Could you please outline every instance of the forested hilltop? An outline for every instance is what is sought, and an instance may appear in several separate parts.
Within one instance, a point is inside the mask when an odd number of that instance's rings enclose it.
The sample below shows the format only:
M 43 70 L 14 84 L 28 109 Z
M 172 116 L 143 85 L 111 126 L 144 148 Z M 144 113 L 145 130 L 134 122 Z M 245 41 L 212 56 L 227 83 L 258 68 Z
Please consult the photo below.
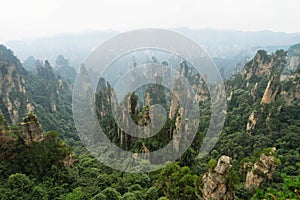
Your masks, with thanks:
M 72 82 L 65 78 L 62 72 L 56 73 L 47 61 L 33 62 L 37 70 L 26 71 L 18 59 L 5 46 L 0 46 L 0 108 L 1 112 L 0 123 L 0 199 L 75 199 L 128 200 L 139 199 L 143 200 L 210 199 L 300 199 L 300 44 L 290 47 L 288 51 L 280 50 L 270 54 L 263 50 L 258 51 L 253 59 L 246 63 L 241 73 L 235 73 L 225 81 L 227 104 L 225 125 L 214 149 L 206 157 L 199 159 L 198 152 L 209 125 L 211 108 L 210 97 L 203 79 L 183 61 L 179 64 L 178 69 L 193 85 L 200 108 L 200 122 L 196 136 L 191 146 L 178 160 L 157 171 L 141 174 L 134 174 L 116 171 L 102 164 L 85 149 L 76 133 L 72 115 Z M 126 150 L 139 153 L 153 151 L 162 147 L 174 137 L 181 125 L 181 109 L 173 95 L 161 89 L 159 81 L 142 89 L 143 99 L 134 93 L 127 96 L 124 100 L 122 109 L 128 112 L 135 123 L 142 125 L 150 124 L 149 107 L 157 102 L 162 102 L 168 113 L 168 118 L 162 130 L 155 136 L 149 139 L 141 139 L 130 136 L 117 126 L 109 109 L 113 96 L 114 90 L 106 80 L 100 79 L 95 97 L 98 119 L 106 134 L 115 144 Z M 174 151 L 178 151 L 181 138 L 177 137 L 173 145 Z M 61 56 L 58 62 L 70 70 L 67 62 Z M 155 159 L 145 156 L 145 163 L 154 163 Z

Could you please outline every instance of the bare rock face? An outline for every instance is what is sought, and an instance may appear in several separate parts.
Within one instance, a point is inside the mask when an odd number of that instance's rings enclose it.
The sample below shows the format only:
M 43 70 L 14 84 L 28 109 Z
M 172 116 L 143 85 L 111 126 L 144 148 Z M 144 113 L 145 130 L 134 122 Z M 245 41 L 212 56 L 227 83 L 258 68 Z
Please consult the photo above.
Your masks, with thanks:
M 182 116 L 184 112 L 184 110 L 181 106 L 178 110 L 178 111 L 175 123 L 175 130 L 173 130 L 173 139 L 172 143 L 174 148 L 177 153 L 179 152 L 180 148 L 180 144 L 182 137 L 182 135 L 179 130 L 181 129 L 182 125 Z M 185 132 L 187 131 L 185 130 L 184 130 Z
M 280 85 L 276 85 L 275 82 L 276 77 L 271 77 L 273 78 L 269 81 L 263 96 L 261 102 L 263 104 L 268 104 L 274 101 L 275 98 L 278 92 L 279 86 Z
M 247 124 L 246 130 L 249 131 L 253 129 L 254 129 L 255 126 L 257 122 L 257 117 L 255 112 L 253 111 L 249 117 Z
M 31 113 L 30 114 L 26 116 L 20 124 L 20 135 L 26 146 L 30 145 L 33 142 L 40 142 L 44 139 L 43 132 L 43 131 L 35 115 Z
M 74 164 L 76 160 L 75 159 L 72 154 L 68 154 L 63 161 L 64 165 L 65 166 L 70 167 L 74 167 Z
M 257 96 L 258 90 L 258 82 L 256 82 L 254 87 L 251 91 L 250 94 L 254 100 Z
M 258 161 L 253 165 L 252 170 L 251 170 L 247 173 L 246 180 L 246 188 L 251 191 L 252 190 L 256 187 L 259 187 L 262 183 L 264 180 L 273 178 L 272 177 L 272 175 L 276 168 L 276 166 L 275 157 L 271 154 L 277 149 L 273 148 L 271 149 L 270 155 L 266 155 L 263 153 L 260 157 Z
M 228 185 L 229 181 L 229 177 L 228 170 L 231 166 L 231 158 L 227 156 L 224 155 L 219 158 L 217 166 L 212 170 L 210 170 L 202 177 L 202 181 L 204 185 L 203 190 L 203 198 L 207 200 L 218 200 L 222 199 L 225 200 L 229 200 L 234 199 L 234 196 L 231 190 Z
M 223 175 L 229 167 L 231 167 L 230 161 L 231 163 L 231 158 L 227 156 L 224 155 L 219 158 L 217 166 L 215 168 L 215 172 L 217 172 L 219 174 Z

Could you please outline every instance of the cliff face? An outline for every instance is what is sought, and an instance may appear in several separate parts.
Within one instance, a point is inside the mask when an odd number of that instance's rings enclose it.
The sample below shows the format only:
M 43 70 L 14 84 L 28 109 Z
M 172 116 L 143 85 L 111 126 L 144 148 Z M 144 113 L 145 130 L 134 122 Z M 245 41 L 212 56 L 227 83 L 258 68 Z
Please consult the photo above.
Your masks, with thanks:
M 11 122 L 15 123 L 25 114 L 24 110 L 26 109 L 26 94 L 25 79 L 26 71 L 22 67 L 18 59 L 14 56 L 12 52 L 4 47 L 5 46 L 0 46 L 0 105 L 0 113 L 4 114 L 7 119 Z
M 266 88 L 263 96 L 261 100 L 261 103 L 264 104 L 268 104 L 274 101 L 279 89 L 279 84 L 277 84 L 278 80 L 279 77 L 273 76 L 272 75 L 271 80 L 268 81 L 268 84 Z
M 249 91 L 249 97 L 251 97 L 253 101 L 260 101 L 261 106 L 252 111 L 248 118 L 248 121 L 246 126 L 246 130 L 250 131 L 254 130 L 256 124 L 262 120 L 266 120 L 261 116 L 262 112 L 265 112 L 263 105 L 270 104 L 274 102 L 276 98 L 280 98 L 279 92 L 280 94 L 282 84 L 280 78 L 283 71 L 286 65 L 287 61 L 287 51 L 279 50 L 272 54 L 268 54 L 263 50 L 257 52 L 255 56 L 250 62 L 246 64 L 244 69 L 242 73 L 242 80 L 245 87 L 245 90 Z M 261 123 L 266 123 L 265 121 Z
M 203 196 L 205 200 L 217 200 L 222 199 L 227 200 L 234 199 L 234 196 L 232 192 L 229 187 L 229 174 L 228 170 L 231 166 L 231 158 L 223 155 L 219 159 L 216 167 L 208 172 L 202 177 L 202 181 L 204 185 L 203 188 Z
M 268 104 L 274 101 L 275 98 L 278 92 L 278 91 L 280 84 L 280 77 L 283 70 L 286 64 L 287 60 L 287 53 L 283 51 L 276 51 L 276 52 L 273 56 L 274 64 L 273 64 L 271 76 L 269 76 L 269 81 L 264 93 L 261 103 L 264 104 Z
M 300 68 L 300 44 L 298 44 L 291 46 L 288 50 L 288 58 L 289 58 L 288 60 L 287 69 L 293 71 L 298 70 L 296 69 Z

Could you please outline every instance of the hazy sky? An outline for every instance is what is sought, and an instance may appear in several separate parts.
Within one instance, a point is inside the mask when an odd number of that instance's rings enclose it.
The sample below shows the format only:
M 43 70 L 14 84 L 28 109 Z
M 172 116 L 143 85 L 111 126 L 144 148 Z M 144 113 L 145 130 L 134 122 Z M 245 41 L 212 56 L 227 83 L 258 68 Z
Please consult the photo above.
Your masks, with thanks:
M 177 27 L 202 28 L 229 29 L 242 30 L 269 30 L 287 32 L 300 32 L 300 0 L 208 0 L 204 1 L 200 0 L 86 0 L 82 1 L 70 0 L 1 0 L 0 23 L 0 41 L 16 39 L 42 37 L 67 32 L 78 32 L 88 30 L 110 29 L 117 30 L 127 30 L 146 27 L 172 28 Z

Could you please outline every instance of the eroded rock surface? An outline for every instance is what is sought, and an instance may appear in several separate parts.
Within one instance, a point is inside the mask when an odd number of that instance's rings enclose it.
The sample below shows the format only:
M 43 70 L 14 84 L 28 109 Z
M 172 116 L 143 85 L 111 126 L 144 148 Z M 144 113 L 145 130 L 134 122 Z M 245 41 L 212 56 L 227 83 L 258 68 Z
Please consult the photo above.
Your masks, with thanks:
M 272 149 L 269 156 L 263 153 L 260 157 L 254 164 L 251 170 L 247 173 L 246 180 L 246 188 L 250 190 L 252 190 L 256 187 L 258 187 L 262 184 L 264 180 L 273 178 L 272 177 L 272 175 L 276 168 L 276 164 L 277 166 L 273 153 L 277 149 L 273 148 Z
M 20 124 L 20 135 L 25 144 L 25 145 L 29 145 L 33 142 L 41 142 L 44 138 L 43 131 L 35 115 L 31 113 L 32 114 L 27 115 Z
M 227 156 L 224 155 L 219 158 L 217 166 L 212 170 L 210 170 L 203 176 L 202 181 L 204 185 L 203 190 L 203 198 L 207 200 L 221 200 L 219 199 L 227 200 L 234 199 L 234 195 L 229 186 L 229 174 L 228 170 L 231 166 L 231 158 Z

